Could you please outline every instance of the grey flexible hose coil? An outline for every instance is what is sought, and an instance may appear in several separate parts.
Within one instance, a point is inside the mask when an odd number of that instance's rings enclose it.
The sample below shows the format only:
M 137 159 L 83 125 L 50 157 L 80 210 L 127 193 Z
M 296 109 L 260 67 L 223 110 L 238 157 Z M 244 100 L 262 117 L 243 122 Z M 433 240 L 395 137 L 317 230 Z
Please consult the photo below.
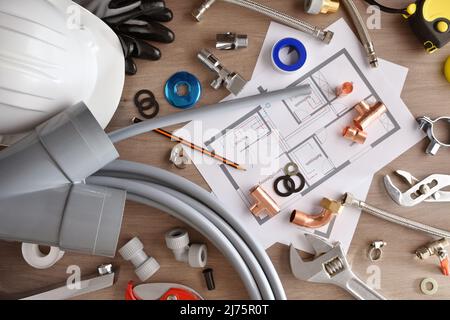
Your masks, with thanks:
M 195 228 L 211 241 L 225 256 L 235 268 L 245 285 L 252 299 L 286 299 L 283 287 L 274 267 L 264 249 L 241 227 L 236 219 L 220 205 L 216 199 L 204 189 L 185 179 L 169 172 L 153 167 L 126 161 L 116 160 L 94 176 L 87 179 L 87 183 L 128 190 L 128 200 L 134 201 L 154 207 L 166 212 L 180 219 Z

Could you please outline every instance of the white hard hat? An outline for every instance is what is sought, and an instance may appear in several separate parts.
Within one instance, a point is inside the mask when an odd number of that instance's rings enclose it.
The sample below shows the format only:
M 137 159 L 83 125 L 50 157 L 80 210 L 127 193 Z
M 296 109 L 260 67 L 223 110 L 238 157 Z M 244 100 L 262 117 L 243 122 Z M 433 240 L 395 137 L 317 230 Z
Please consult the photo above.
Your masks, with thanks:
M 105 127 L 111 119 L 119 103 L 124 83 L 124 56 L 119 40 L 113 31 L 98 18 L 80 6 L 69 0 L 0 0 L 0 135 L 15 135 L 27 132 L 60 111 L 80 101 L 84 101 L 100 124 Z

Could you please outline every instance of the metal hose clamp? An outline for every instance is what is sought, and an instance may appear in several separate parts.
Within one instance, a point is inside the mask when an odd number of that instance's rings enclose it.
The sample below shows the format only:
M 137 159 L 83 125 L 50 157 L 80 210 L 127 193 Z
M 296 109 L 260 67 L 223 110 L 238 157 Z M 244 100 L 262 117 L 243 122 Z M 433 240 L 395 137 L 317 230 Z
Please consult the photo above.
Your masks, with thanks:
M 428 117 L 425 116 L 417 118 L 420 128 L 421 129 L 426 132 L 429 139 L 430 139 L 430 143 L 426 149 L 426 153 L 431 155 L 435 155 L 441 147 L 450 147 L 450 142 L 445 143 L 438 139 L 436 135 L 434 130 L 434 126 L 437 122 L 442 121 L 446 121 L 450 126 L 450 117 L 440 117 L 434 120 Z

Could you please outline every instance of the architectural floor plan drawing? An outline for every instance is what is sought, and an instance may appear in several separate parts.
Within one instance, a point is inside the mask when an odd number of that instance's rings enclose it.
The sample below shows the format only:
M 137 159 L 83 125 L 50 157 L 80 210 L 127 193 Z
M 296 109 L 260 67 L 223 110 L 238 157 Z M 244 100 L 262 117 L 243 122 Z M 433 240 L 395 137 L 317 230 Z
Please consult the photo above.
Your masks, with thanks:
M 296 30 L 273 22 L 270 26 L 260 53 L 253 76 L 239 96 L 255 95 L 259 92 L 304 84 L 309 84 L 312 90 L 311 95 L 286 97 L 283 101 L 253 105 L 242 104 L 241 109 L 223 113 L 220 117 L 200 117 L 179 130 L 177 134 L 244 166 L 247 171 L 237 170 L 185 149 L 215 194 L 257 241 L 267 248 L 275 243 L 292 244 L 298 249 L 312 251 L 304 233 L 315 233 L 332 241 L 339 241 L 346 251 L 349 247 L 361 213 L 358 209 L 347 208 L 327 225 L 317 229 L 306 229 L 290 223 L 289 217 L 293 209 L 312 214 L 318 214 L 320 200 L 324 197 L 338 200 L 347 191 L 362 199 L 366 198 L 374 174 L 423 138 L 423 133 L 417 129 L 417 123 L 400 96 L 407 73 L 407 69 L 380 59 L 380 67 L 371 70 L 359 41 L 345 21 L 341 19 L 329 27 L 335 34 L 333 42 L 326 46 Z M 289 74 L 282 74 L 273 67 L 270 56 L 273 47 L 282 37 L 292 37 L 300 40 L 305 46 L 309 55 L 308 61 L 300 71 Z M 342 131 L 358 115 L 353 107 L 365 98 L 370 104 L 381 100 L 389 111 L 367 128 L 368 137 L 365 144 L 356 144 L 342 137 Z M 295 162 L 307 182 L 303 190 L 288 197 L 279 197 L 274 190 L 273 181 L 283 175 L 284 166 L 290 162 Z M 256 217 L 248 210 L 254 203 L 249 191 L 259 184 L 282 208 L 277 215 Z M 353 82 L 354 90 L 349 96 L 336 97 L 336 88 L 346 82 Z
M 290 85 L 310 84 L 313 93 L 308 96 L 292 97 L 277 103 L 281 105 L 266 105 L 257 107 L 205 142 L 206 147 L 218 154 L 224 154 L 247 166 L 245 177 L 224 165 L 220 166 L 224 176 L 230 182 L 246 205 L 250 207 L 253 203 L 249 191 L 253 186 L 248 183 L 259 184 L 281 205 L 282 211 L 289 210 L 292 204 L 296 202 L 365 153 L 401 128 L 389 111 L 369 127 L 368 141 L 362 146 L 342 138 L 342 130 L 356 116 L 352 106 L 364 99 L 372 103 L 382 100 L 370 84 L 346 50 L 343 49 Z M 306 180 L 306 186 L 302 191 L 287 198 L 279 197 L 273 190 L 274 179 L 282 175 L 284 166 L 291 161 L 295 163 Z M 336 87 L 350 79 L 354 84 L 355 92 L 345 97 L 336 97 Z M 269 220 L 269 216 L 254 217 L 261 225 Z M 229 154 L 229 144 L 233 145 L 233 154 Z M 266 145 L 271 145 L 271 150 L 267 152 Z M 263 156 L 270 161 L 260 161 Z M 253 159 L 254 155 L 260 155 Z M 254 176 L 250 180 L 249 175 Z

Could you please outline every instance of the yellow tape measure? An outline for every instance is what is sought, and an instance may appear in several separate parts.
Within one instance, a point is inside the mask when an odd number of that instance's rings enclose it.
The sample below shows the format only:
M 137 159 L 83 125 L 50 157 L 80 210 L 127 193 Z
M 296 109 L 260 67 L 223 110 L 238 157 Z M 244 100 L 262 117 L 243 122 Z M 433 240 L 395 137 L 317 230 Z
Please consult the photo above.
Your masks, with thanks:
M 419 0 L 402 9 L 396 9 L 384 6 L 380 4 L 375 0 L 365 0 L 370 4 L 379 6 L 382 11 L 393 13 L 401 13 L 408 22 L 411 28 L 423 45 L 426 50 L 430 53 L 434 52 L 438 49 L 444 47 L 450 40 L 450 0 Z

